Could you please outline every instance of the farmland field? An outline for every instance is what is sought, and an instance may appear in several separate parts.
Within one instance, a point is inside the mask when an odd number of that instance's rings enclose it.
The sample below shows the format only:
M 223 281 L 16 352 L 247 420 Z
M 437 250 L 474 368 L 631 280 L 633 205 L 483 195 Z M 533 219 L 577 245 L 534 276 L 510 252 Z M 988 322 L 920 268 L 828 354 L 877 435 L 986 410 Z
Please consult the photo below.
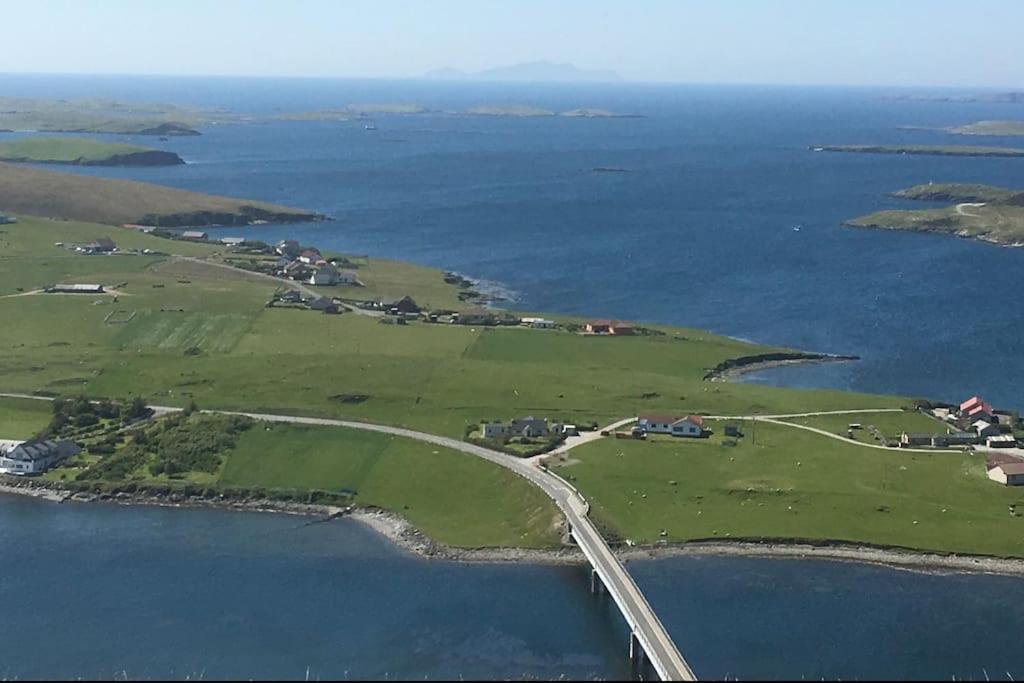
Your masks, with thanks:
M 912 453 L 864 448 L 793 428 L 761 423 L 732 446 L 722 436 L 696 440 L 659 438 L 650 442 L 604 439 L 571 452 L 576 464 L 557 468 L 560 475 L 570 477 L 592 504 L 594 518 L 616 537 L 652 543 L 664 538 L 669 541 L 781 538 L 880 544 L 926 550 L 1024 557 L 1024 492 L 996 485 L 986 477 L 984 456 L 958 452 Z

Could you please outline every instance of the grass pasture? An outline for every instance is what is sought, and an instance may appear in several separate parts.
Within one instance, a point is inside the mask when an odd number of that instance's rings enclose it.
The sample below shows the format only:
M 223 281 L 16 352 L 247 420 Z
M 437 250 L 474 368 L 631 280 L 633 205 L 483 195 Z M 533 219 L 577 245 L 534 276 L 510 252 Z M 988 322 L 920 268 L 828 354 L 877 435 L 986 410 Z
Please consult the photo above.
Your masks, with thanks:
M 259 425 L 243 436 L 225 467 L 219 483 L 230 486 L 314 489 L 355 492 L 357 504 L 395 510 L 437 541 L 460 547 L 550 547 L 558 544 L 557 510 L 542 493 L 512 473 L 471 456 L 398 437 L 336 428 L 283 425 Z
M 25 440 L 42 431 L 47 425 L 51 418 L 51 405 L 47 402 L 24 399 L 0 398 L 0 440 Z
M 753 440 L 749 431 L 734 447 L 719 435 L 705 440 L 661 439 L 650 442 L 604 439 L 572 451 L 575 464 L 559 468 L 560 474 L 570 477 L 592 504 L 595 519 L 616 537 L 649 543 L 658 542 L 665 528 L 668 541 L 781 538 L 878 544 L 923 550 L 1024 557 L 1024 492 L 999 486 L 986 478 L 984 457 L 956 452 L 927 454 L 871 449 L 788 427 L 761 423 Z
M 874 439 L 866 429 L 873 424 L 885 437 L 898 439 L 903 432 L 913 433 L 944 434 L 948 431 L 942 423 L 917 411 L 903 411 L 897 413 L 883 412 L 846 415 L 828 415 L 794 418 L 788 418 L 784 421 L 825 430 L 845 438 L 850 424 L 860 424 L 863 428 L 853 430 L 854 440 L 874 444 Z
M 25 138 L 0 142 L 0 159 L 7 161 L 21 161 L 47 163 L 105 162 L 113 157 L 149 152 L 154 150 L 140 146 L 108 142 L 86 138 L 68 136 L 64 137 Z

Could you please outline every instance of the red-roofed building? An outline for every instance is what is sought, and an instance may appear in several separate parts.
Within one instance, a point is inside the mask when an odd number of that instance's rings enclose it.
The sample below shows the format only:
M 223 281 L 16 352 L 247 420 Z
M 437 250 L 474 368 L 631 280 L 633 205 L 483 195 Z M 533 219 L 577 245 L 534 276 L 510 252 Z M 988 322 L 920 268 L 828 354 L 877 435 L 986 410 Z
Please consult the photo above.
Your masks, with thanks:
M 984 402 L 979 396 L 975 396 L 960 404 L 959 409 L 959 413 L 964 413 L 968 412 Z
M 634 331 L 633 327 L 620 321 L 606 320 L 595 320 L 586 324 L 585 331 L 589 334 L 616 335 L 623 336 L 633 335 Z

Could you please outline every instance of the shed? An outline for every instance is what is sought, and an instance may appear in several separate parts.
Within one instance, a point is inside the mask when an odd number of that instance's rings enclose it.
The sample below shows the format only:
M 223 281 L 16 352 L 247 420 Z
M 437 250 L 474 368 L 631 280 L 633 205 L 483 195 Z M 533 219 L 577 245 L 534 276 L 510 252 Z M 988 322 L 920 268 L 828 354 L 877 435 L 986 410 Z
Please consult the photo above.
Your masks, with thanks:
M 208 233 L 201 231 L 188 230 L 181 233 L 181 238 L 185 240 L 189 240 L 204 241 L 208 239 Z
M 1011 463 L 999 464 L 988 471 L 988 477 L 992 480 L 1007 486 L 1019 486 L 1024 485 L 1024 461 L 1017 463 Z

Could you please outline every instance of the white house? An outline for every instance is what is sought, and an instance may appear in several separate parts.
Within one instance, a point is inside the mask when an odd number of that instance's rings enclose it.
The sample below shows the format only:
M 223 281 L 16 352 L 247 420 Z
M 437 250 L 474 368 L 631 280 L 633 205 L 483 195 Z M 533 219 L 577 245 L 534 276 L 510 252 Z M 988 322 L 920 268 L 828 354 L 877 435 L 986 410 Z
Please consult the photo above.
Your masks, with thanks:
M 648 415 L 639 417 L 637 427 L 644 432 L 656 434 L 668 434 L 679 437 L 701 437 L 703 433 L 703 419 L 699 416 L 689 416 L 681 418 L 673 416 L 659 415 Z
M 1019 463 L 1001 464 L 994 467 L 988 471 L 988 477 L 992 480 L 1007 486 L 1019 486 L 1024 485 L 1024 462 Z
M 23 476 L 43 473 L 60 462 L 81 452 L 81 448 L 71 441 L 65 441 L 57 442 L 48 440 L 39 442 L 25 442 L 11 449 L 0 452 L 0 473 L 5 473 Z
M 999 435 L 1001 431 L 999 427 L 985 420 L 977 420 L 971 425 L 979 437 L 985 438 Z

